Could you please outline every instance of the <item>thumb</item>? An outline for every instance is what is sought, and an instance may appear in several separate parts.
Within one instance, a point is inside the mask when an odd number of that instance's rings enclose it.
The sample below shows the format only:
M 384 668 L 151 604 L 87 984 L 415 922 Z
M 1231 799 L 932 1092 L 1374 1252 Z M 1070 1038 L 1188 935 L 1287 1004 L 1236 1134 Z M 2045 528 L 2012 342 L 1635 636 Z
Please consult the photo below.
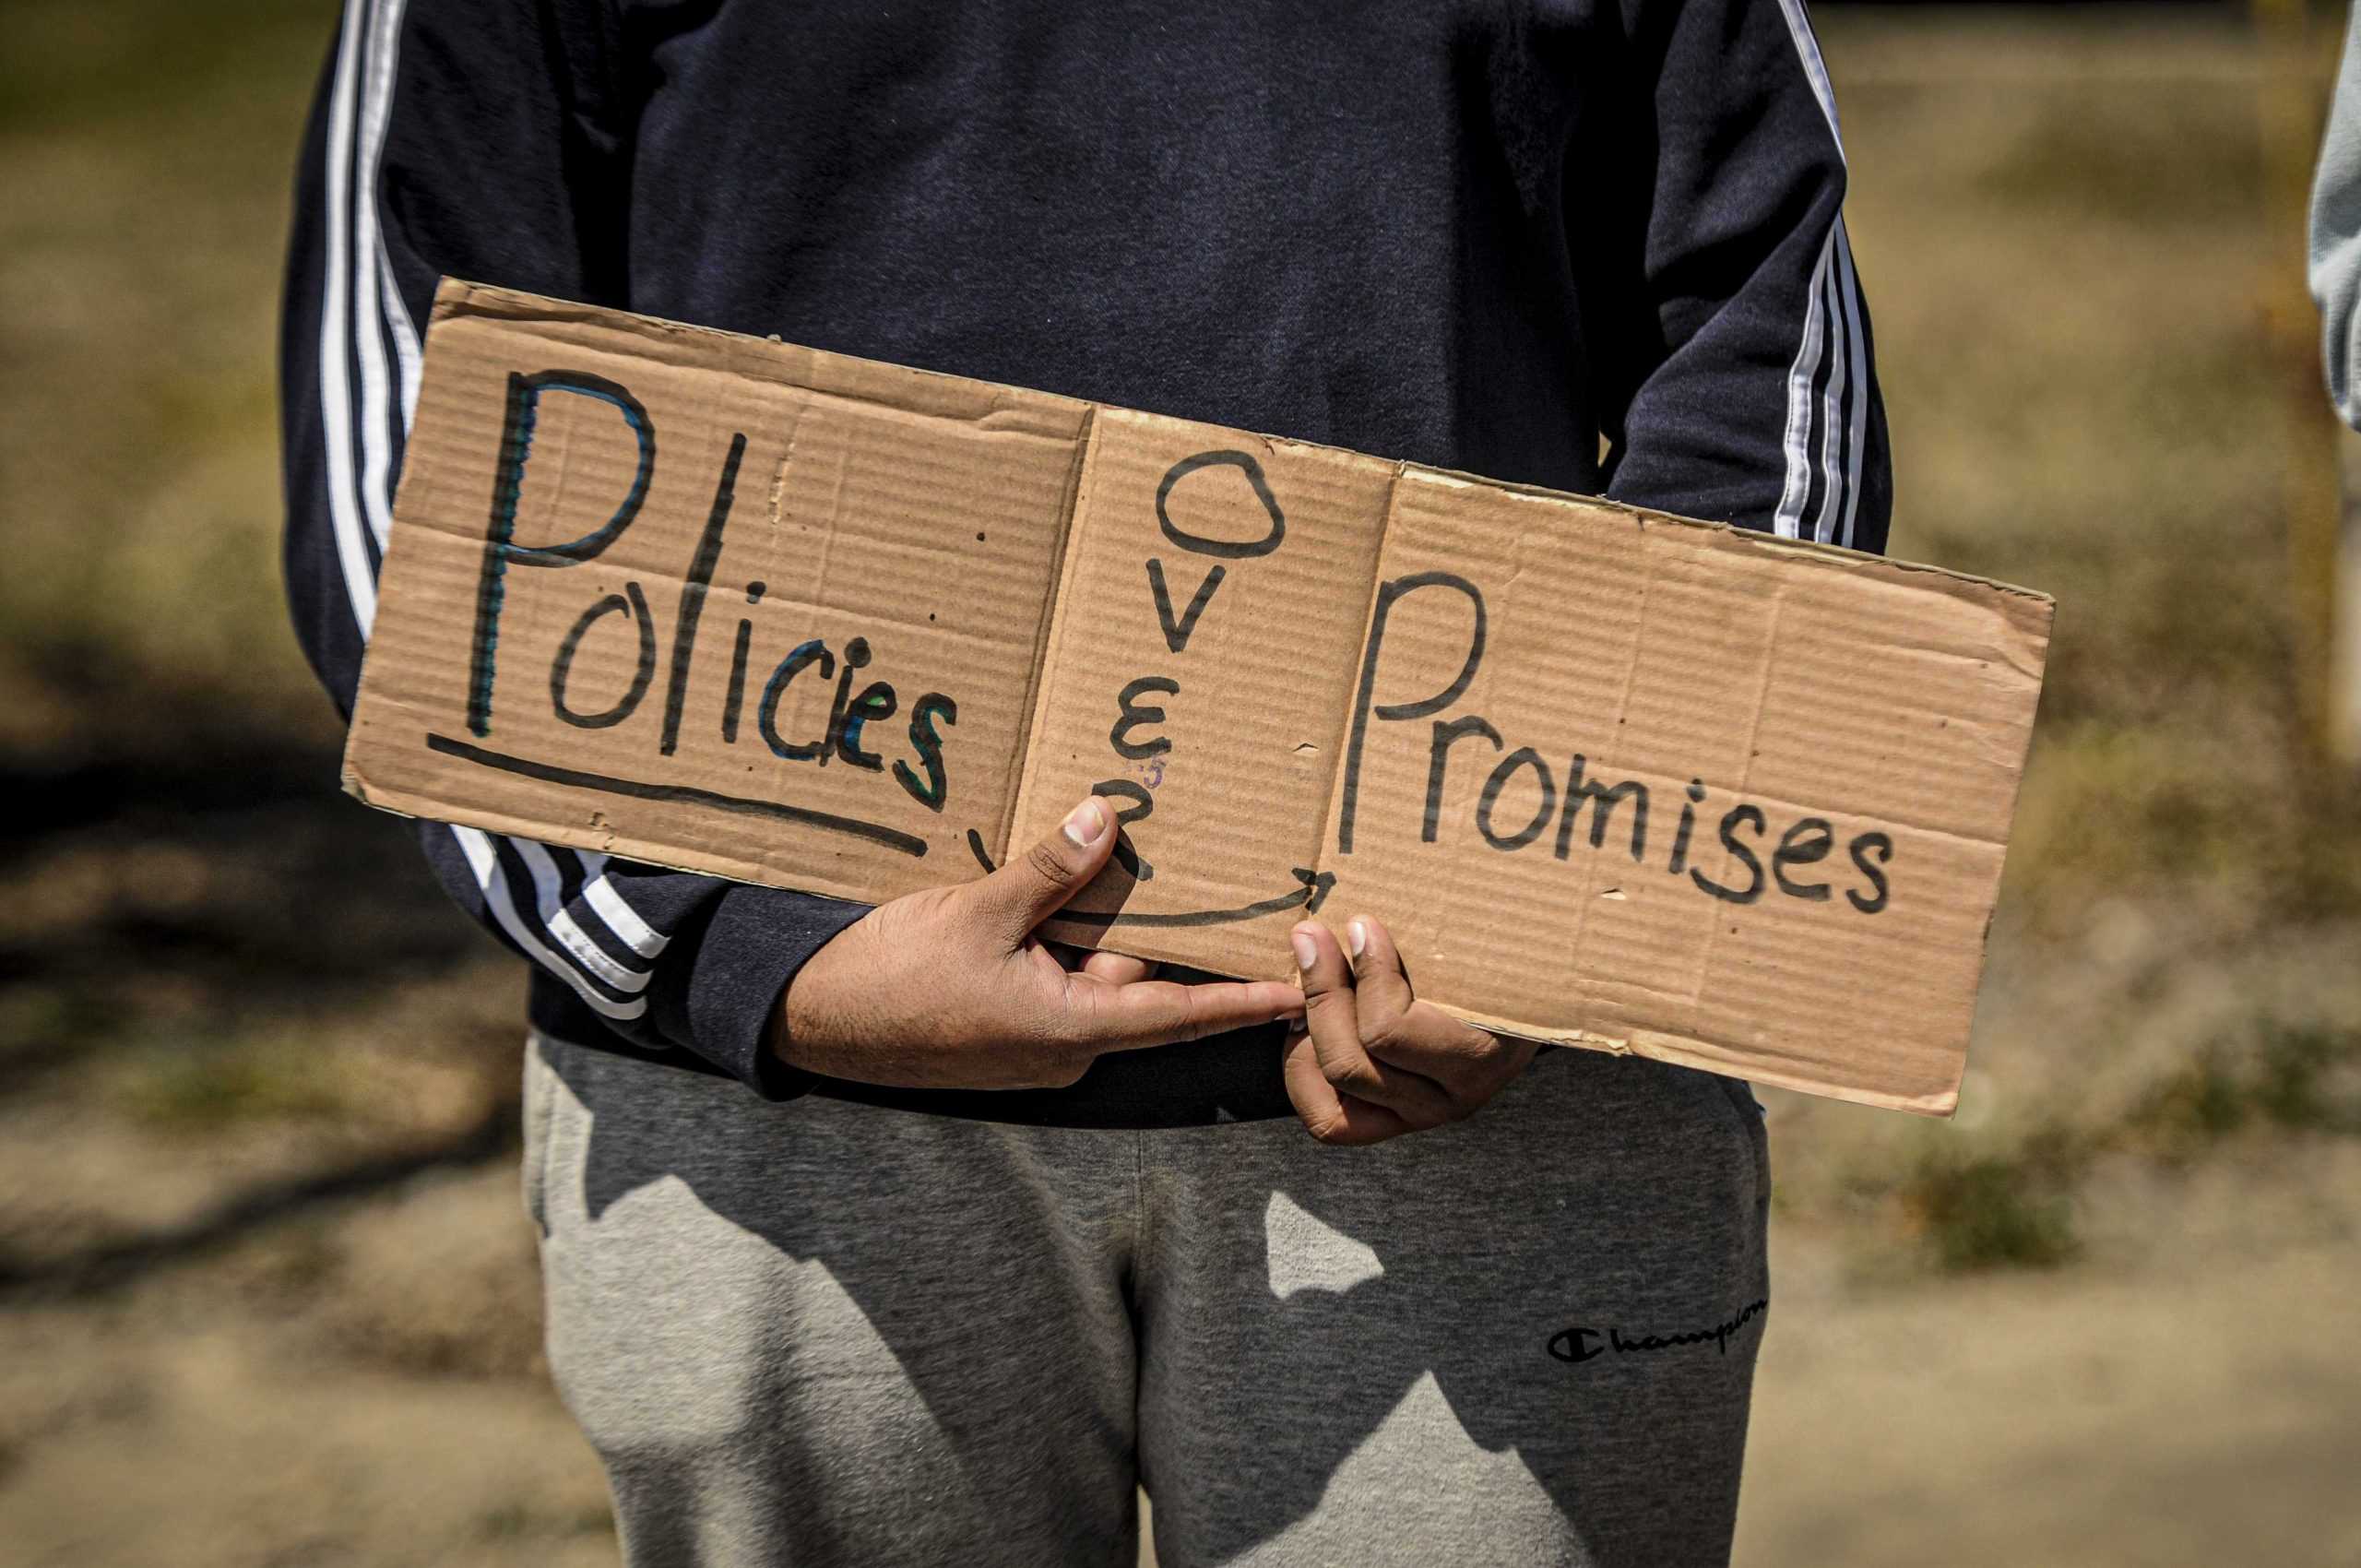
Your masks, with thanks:
M 1021 943 L 1033 930 L 1088 884 L 1108 861 L 1117 837 L 1112 807 L 1095 796 L 1078 804 L 1055 830 L 968 888 L 971 905 L 1000 932 L 1012 947 Z

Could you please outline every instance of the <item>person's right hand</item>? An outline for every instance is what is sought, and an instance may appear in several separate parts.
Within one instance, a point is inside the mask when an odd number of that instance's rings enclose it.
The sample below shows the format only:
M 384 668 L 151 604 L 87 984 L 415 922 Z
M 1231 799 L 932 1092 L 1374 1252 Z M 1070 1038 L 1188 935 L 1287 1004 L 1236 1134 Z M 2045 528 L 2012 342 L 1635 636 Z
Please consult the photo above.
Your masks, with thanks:
M 1112 808 L 1094 796 L 1074 809 L 1058 830 L 990 874 L 967 885 L 922 891 L 880 906 L 813 953 L 789 984 L 773 1018 L 766 1048 L 793 1067 L 839 1079 L 907 1087 L 1010 1088 L 1070 1086 L 1103 1053 L 1181 1041 L 1300 1015 L 1305 1003 L 1299 987 L 1284 980 L 1190 984 L 1131 977 L 1145 972 L 1132 963 L 1102 962 L 1070 970 L 1032 933 L 1106 865 L 1116 841 Z

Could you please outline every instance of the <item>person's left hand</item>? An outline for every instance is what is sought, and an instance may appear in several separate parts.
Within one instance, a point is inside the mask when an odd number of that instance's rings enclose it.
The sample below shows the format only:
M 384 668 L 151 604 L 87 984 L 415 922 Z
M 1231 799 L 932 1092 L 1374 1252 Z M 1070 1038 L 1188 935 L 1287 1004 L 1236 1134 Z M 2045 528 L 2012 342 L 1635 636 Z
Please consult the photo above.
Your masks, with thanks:
M 1416 999 L 1390 932 L 1374 918 L 1358 917 L 1347 923 L 1350 961 L 1328 929 L 1315 921 L 1299 922 L 1289 934 L 1306 998 L 1305 1030 L 1290 1034 L 1284 1049 L 1283 1070 L 1288 1099 L 1312 1136 L 1326 1145 L 1365 1145 L 1466 1118 L 1528 1066 L 1537 1046 L 1489 1033 Z

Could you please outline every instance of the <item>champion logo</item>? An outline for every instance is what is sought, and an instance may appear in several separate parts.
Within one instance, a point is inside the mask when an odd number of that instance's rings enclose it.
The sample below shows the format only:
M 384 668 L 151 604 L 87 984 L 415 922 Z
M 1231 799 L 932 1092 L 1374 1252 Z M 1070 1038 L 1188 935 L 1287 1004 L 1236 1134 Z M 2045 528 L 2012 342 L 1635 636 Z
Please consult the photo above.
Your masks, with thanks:
M 1714 1326 L 1667 1335 L 1626 1336 L 1615 1325 L 1603 1329 L 1579 1325 L 1563 1329 L 1550 1338 L 1547 1348 L 1551 1357 L 1572 1364 L 1586 1362 L 1603 1355 L 1650 1352 L 1710 1344 L 1726 1356 L 1730 1339 L 1749 1324 L 1767 1311 L 1767 1298 L 1747 1304 L 1731 1318 Z

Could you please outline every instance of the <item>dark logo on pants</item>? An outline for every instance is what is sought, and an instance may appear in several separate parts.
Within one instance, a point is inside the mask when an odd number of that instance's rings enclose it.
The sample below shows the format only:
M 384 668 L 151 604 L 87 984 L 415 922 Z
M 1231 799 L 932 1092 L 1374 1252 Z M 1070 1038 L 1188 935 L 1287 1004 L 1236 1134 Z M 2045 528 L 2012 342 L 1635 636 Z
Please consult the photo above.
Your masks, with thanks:
M 1609 1353 L 1624 1354 L 1664 1350 L 1689 1346 L 1713 1343 L 1720 1354 L 1726 1355 L 1729 1339 L 1750 1322 L 1767 1311 L 1767 1298 L 1747 1305 L 1729 1320 L 1711 1327 L 1666 1336 L 1626 1336 L 1614 1325 L 1603 1330 L 1586 1326 L 1569 1327 L 1553 1336 L 1546 1347 L 1552 1357 L 1565 1362 L 1578 1364 Z

